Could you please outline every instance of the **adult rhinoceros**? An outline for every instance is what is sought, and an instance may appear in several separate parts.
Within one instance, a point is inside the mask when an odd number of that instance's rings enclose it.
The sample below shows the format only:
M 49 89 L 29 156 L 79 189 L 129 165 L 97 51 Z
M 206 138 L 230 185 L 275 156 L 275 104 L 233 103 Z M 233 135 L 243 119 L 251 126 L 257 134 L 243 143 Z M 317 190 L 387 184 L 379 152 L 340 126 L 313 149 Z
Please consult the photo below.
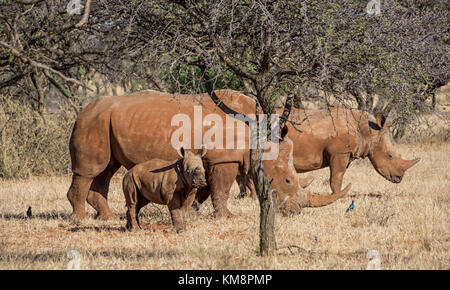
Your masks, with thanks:
M 85 218 L 85 200 L 97 210 L 99 219 L 116 218 L 108 206 L 107 201 L 109 183 L 111 178 L 121 165 L 129 169 L 136 164 L 155 158 L 170 160 L 177 158 L 176 148 L 173 148 L 171 140 L 173 132 L 180 128 L 172 125 L 173 117 L 182 115 L 188 118 L 192 129 L 191 140 L 202 127 L 202 123 L 195 124 L 200 110 L 200 118 L 213 113 L 226 123 L 226 114 L 216 106 L 208 94 L 192 95 L 175 95 L 153 91 L 144 91 L 128 95 L 100 98 L 91 102 L 78 116 L 70 140 L 70 148 L 73 176 L 67 196 L 73 208 L 73 217 L 78 218 Z M 300 187 L 292 160 L 293 145 L 288 136 L 282 136 L 282 140 L 279 144 L 279 154 L 277 159 L 265 161 L 264 166 L 274 192 L 275 203 L 282 211 L 298 212 L 301 207 L 314 207 L 327 205 L 345 194 L 351 186 L 333 195 L 321 196 L 310 193 Z M 204 157 L 208 186 L 197 192 L 198 201 L 204 201 L 210 192 L 216 216 L 227 216 L 231 215 L 226 205 L 230 188 L 238 173 L 245 176 L 249 171 L 249 153 L 248 138 L 246 138 L 244 149 L 220 149 L 210 148 Z M 232 110 L 248 115 L 255 111 L 255 102 L 250 98 L 237 92 L 226 90 L 216 91 L 217 97 Z M 233 130 L 235 140 L 238 130 Z M 222 136 L 226 136 L 225 126 Z M 288 130 L 281 130 L 286 135 Z
M 366 112 L 354 109 L 348 109 L 344 107 L 332 107 L 321 110 L 308 110 L 292 108 L 290 113 L 288 127 L 290 131 L 289 135 L 294 144 L 293 161 L 295 169 L 299 174 L 323 168 L 330 167 L 330 185 L 333 193 L 340 192 L 345 171 L 353 160 L 368 157 L 376 171 L 388 180 L 394 183 L 401 183 L 405 171 L 420 161 L 420 158 L 413 160 L 402 159 L 400 155 L 394 152 L 389 131 L 392 122 L 388 120 L 381 114 L 374 116 Z M 251 190 L 251 196 L 255 195 L 254 188 L 251 179 L 247 177 L 247 190 Z M 240 183 L 241 191 L 245 191 L 244 185 Z

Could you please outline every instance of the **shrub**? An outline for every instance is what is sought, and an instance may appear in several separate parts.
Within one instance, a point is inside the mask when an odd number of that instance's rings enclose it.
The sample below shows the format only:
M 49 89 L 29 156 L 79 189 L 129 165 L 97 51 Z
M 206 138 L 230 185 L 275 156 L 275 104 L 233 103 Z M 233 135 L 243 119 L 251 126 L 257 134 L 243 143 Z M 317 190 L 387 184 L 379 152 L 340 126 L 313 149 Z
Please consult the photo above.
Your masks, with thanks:
M 71 171 L 70 155 L 68 148 L 68 144 L 73 125 L 77 115 L 68 107 L 63 106 L 57 109 L 49 110 L 41 115 L 30 106 L 14 100 L 9 97 L 0 95 L 0 178 L 18 178 L 27 177 L 31 175 L 44 175 L 65 174 Z

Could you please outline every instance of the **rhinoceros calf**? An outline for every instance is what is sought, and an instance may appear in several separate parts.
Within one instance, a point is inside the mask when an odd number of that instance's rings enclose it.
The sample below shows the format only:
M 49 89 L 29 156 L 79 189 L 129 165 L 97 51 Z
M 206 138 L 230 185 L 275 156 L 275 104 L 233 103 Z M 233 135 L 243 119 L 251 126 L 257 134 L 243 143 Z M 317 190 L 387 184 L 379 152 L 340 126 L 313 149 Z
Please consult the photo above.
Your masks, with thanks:
M 169 209 L 174 227 L 179 232 L 185 229 L 183 214 L 186 209 L 190 208 L 194 200 L 197 188 L 201 188 L 206 186 L 205 170 L 203 166 L 202 158 L 206 153 L 206 148 L 201 148 L 197 154 L 190 152 L 180 148 L 179 154 L 182 158 L 171 162 L 159 159 L 152 159 L 146 162 L 138 164 L 128 171 L 123 180 L 123 189 L 126 201 L 127 211 L 127 223 L 126 227 L 130 230 L 135 230 L 140 228 L 138 215 L 141 208 L 150 202 L 167 205 Z

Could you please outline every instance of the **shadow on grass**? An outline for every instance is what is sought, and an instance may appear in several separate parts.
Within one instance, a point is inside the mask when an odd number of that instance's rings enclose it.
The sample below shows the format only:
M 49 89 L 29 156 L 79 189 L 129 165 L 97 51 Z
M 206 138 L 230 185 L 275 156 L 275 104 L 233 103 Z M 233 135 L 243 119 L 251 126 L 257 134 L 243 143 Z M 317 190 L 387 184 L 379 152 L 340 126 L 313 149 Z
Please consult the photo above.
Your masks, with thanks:
M 317 251 L 309 250 L 299 246 L 295 245 L 291 245 L 287 246 L 278 247 L 277 250 L 279 255 L 287 256 L 288 255 L 305 255 L 318 258 L 325 258 L 331 256 L 338 256 L 346 258 L 354 258 L 365 259 L 368 250 L 362 249 L 357 250 L 349 252 L 340 252 L 334 253 L 327 250 L 323 251 Z
M 40 213 L 34 214 L 30 217 L 29 217 L 24 213 L 8 213 L 0 214 L 0 218 L 2 218 L 6 220 L 19 220 L 32 219 L 53 220 L 71 220 L 71 214 L 70 214 L 66 212 L 50 212 L 46 213 Z
M 109 226 L 106 225 L 102 226 L 76 226 L 68 229 L 67 231 L 72 232 L 85 232 L 89 231 L 102 232 L 125 232 L 126 230 L 125 226 Z
M 81 269 L 83 269 L 83 261 L 87 261 L 102 258 L 114 260 L 118 259 L 121 260 L 140 260 L 145 261 L 152 258 L 173 258 L 181 255 L 183 253 L 173 250 L 164 250 L 156 249 L 154 250 L 134 251 L 127 249 L 122 250 L 109 250 L 87 251 L 80 250 L 81 262 Z M 0 262 L 5 263 L 9 263 L 17 265 L 27 265 L 27 268 L 33 268 L 33 263 L 61 263 L 61 269 L 65 269 L 70 260 L 67 255 L 67 252 L 61 251 L 50 251 L 42 253 L 31 253 L 0 251 Z
M 63 220 L 72 223 L 74 222 L 71 213 L 68 212 L 56 211 L 49 212 L 33 213 L 31 217 L 29 217 L 24 213 L 6 213 L 0 214 L 0 219 L 9 220 L 33 220 L 33 219 L 50 221 L 48 220 Z M 141 220 L 144 224 L 151 223 L 170 223 L 171 219 L 169 214 L 161 211 L 157 211 L 141 211 L 139 215 Z M 99 231 L 125 231 L 125 227 L 122 227 L 123 229 L 104 226 L 78 226 L 80 227 L 73 228 L 69 231 L 75 232 L 92 230 Z M 187 221 L 193 221 L 199 219 L 212 219 L 214 215 L 205 216 L 198 214 L 196 215 L 188 215 L 185 217 Z M 120 221 L 126 221 L 126 213 L 115 213 L 119 218 Z M 96 214 L 90 217 L 96 220 Z
M 353 198 L 360 197 L 379 198 L 383 198 L 382 197 L 387 195 L 386 193 L 376 192 L 374 193 L 362 193 L 354 194 L 350 194 L 347 196 Z

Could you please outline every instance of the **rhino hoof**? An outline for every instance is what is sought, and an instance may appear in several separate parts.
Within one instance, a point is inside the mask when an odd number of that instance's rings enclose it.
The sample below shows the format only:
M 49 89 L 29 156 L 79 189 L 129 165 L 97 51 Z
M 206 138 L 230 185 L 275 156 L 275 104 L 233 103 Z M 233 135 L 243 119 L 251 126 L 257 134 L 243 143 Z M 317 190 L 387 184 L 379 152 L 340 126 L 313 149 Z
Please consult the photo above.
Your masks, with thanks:
M 126 228 L 127 230 L 131 232 L 135 232 L 141 230 L 141 228 L 138 224 L 134 224 L 134 225 L 128 222 L 127 221 Z
M 222 209 L 224 210 L 217 211 L 214 213 L 214 217 L 217 218 L 223 218 L 221 217 L 232 218 L 234 215 L 227 209 Z
M 185 218 L 189 219 L 190 220 L 195 220 L 201 217 L 200 213 L 194 209 L 188 209 L 185 214 Z
M 71 219 L 75 221 L 79 221 L 83 220 L 87 218 L 87 216 L 84 212 L 84 214 L 77 213 L 74 213 L 71 215 Z
M 138 226 L 133 226 L 135 227 L 127 227 L 127 230 L 131 232 L 137 232 L 141 230 Z
M 81 218 L 76 216 L 71 216 L 69 220 L 70 223 L 74 225 L 81 225 L 86 218 L 86 217 Z
M 112 213 L 101 213 L 96 216 L 97 221 L 98 220 L 119 220 L 119 217 L 116 215 Z

